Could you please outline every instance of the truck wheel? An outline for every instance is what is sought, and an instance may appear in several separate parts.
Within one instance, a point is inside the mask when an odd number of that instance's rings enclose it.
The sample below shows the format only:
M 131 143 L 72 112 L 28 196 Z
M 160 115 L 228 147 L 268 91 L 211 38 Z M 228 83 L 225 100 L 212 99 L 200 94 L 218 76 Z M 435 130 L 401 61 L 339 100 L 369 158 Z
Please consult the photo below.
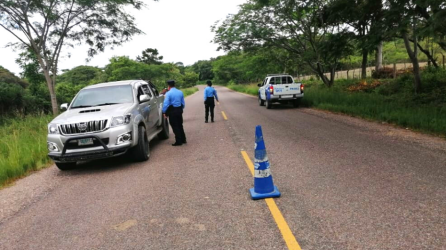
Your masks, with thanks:
M 293 101 L 293 107 L 299 107 L 300 103 L 300 99 L 297 99 Z
M 259 94 L 258 100 L 259 106 L 264 106 L 265 104 L 264 100 L 262 100 Z
M 272 107 L 272 101 L 271 100 L 267 100 L 266 103 L 266 107 L 267 109 L 271 109 Z
M 158 133 L 158 138 L 164 140 L 169 138 L 169 126 L 168 119 L 163 117 L 162 120 L 163 118 L 162 127 L 162 131 Z
M 76 166 L 76 162 L 60 163 L 57 162 L 55 163 L 58 168 L 62 171 L 70 170 L 75 168 Z
M 143 126 L 139 126 L 138 131 L 138 144 L 134 147 L 131 150 L 131 154 L 134 160 L 139 162 L 148 160 L 150 156 L 150 153 L 149 142 L 146 135 L 146 131 L 144 127 Z

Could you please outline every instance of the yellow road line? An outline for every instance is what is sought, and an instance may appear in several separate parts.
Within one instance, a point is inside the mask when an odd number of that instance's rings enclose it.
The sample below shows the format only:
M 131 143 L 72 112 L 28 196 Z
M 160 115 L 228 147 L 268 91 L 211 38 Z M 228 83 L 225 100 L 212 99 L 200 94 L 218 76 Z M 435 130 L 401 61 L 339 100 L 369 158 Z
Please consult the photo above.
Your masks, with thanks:
M 222 111 L 222 113 L 224 120 L 228 120 L 228 119 L 224 111 Z
M 280 211 L 275 202 L 273 198 L 267 198 L 265 200 L 274 219 L 285 241 L 288 248 L 288 249 L 293 250 L 301 250 L 301 248 L 290 229 L 286 221 Z M 245 151 L 241 151 L 241 153 L 252 175 L 254 176 L 254 166 L 248 155 Z

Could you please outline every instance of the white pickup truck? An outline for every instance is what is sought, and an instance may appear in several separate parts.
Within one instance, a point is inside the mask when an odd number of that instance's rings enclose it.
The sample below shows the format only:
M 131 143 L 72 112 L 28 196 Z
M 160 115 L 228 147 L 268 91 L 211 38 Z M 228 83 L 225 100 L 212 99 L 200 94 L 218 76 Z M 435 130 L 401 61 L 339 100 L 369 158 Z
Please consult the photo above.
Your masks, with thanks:
M 276 102 L 281 103 L 292 103 L 294 107 L 298 107 L 300 102 L 304 95 L 304 85 L 301 83 L 295 83 L 292 76 L 285 74 L 268 74 L 262 83 L 257 85 L 260 87 L 258 93 L 258 102 L 260 106 L 264 106 L 266 103 L 266 108 L 269 109 L 272 107 L 272 103 Z

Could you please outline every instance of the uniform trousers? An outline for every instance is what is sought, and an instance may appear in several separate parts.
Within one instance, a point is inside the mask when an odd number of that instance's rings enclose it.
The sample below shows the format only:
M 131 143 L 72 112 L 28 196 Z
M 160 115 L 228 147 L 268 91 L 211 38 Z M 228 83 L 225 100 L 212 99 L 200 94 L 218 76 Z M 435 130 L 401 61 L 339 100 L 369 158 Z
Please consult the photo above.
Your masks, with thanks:
M 205 121 L 208 121 L 209 114 L 210 112 L 211 120 L 212 121 L 214 121 L 214 110 L 215 104 L 214 97 L 207 97 L 206 101 L 205 102 Z
M 169 121 L 173 131 L 175 135 L 175 143 L 178 144 L 186 143 L 186 138 L 185 133 L 183 127 L 183 119 L 182 115 L 183 111 L 182 107 L 172 107 L 169 113 Z

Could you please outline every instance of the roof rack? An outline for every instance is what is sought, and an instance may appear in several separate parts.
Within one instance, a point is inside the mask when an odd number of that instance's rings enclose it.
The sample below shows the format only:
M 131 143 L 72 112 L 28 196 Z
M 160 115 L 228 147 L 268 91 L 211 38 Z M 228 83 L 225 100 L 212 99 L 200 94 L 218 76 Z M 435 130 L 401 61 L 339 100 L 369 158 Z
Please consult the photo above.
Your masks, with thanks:
M 267 76 L 273 76 L 286 75 L 290 75 L 287 73 L 283 73 L 281 74 L 267 74 Z

